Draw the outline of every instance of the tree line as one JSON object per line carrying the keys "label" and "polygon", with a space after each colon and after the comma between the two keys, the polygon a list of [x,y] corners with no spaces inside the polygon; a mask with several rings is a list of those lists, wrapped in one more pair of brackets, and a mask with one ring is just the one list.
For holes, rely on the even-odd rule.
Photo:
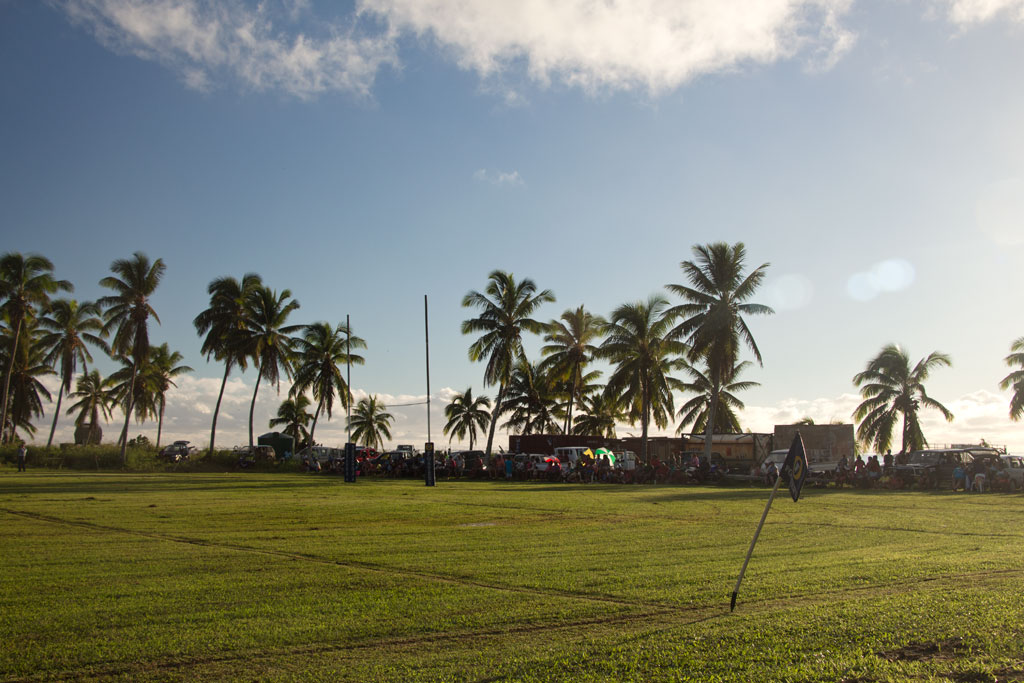
{"label": "tree line", "polygon": [[[490,274],[484,292],[471,291],[463,298],[463,307],[478,309],[478,315],[462,323],[462,333],[480,335],[469,347],[469,360],[485,363],[483,385],[498,387],[494,407],[487,396],[473,396],[471,388],[455,398],[446,411],[449,420],[444,433],[472,440],[487,430],[487,456],[491,453],[495,428],[502,415],[508,417],[502,426],[518,433],[597,435],[615,439],[615,424],[641,424],[642,456],[645,460],[650,422],[663,429],[678,417],[677,433],[703,432],[705,456],[710,458],[712,433],[741,433],[738,414],[745,406],[736,394],[759,384],[739,378],[752,362],[740,358],[745,348],[761,366],[762,357],[747,322],[748,316],[773,314],[772,308],[751,301],[771,264],[764,263],[747,272],[745,245],[719,242],[692,247],[693,259],[680,262],[686,283],[665,285],[668,292],[682,300],[674,304],[661,294],[617,307],[607,319],[585,310],[583,306],[565,311],[559,319],[543,323],[533,317],[541,305],[556,301],[551,290],[539,290],[531,279],[516,280],[513,274],[498,270]],[[896,426],[902,421],[902,452],[919,449],[927,445],[918,414],[924,408],[936,409],[950,422],[953,413],[927,394],[925,382],[935,368],[952,365],[948,354],[933,352],[912,366],[907,352],[897,344],[888,344],[852,379],[863,399],[853,413],[859,442],[880,452],[890,451]],[[1005,361],[1014,370],[999,385],[1012,391],[1010,418],[1017,421],[1024,413],[1024,337],[1015,341]],[[523,334],[543,335],[540,361],[531,362],[523,352]],[[612,365],[606,383],[599,384],[601,372],[589,367],[597,359]],[[693,396],[675,411],[675,393]]]}
{"label": "tree line", "polygon": [[[535,318],[542,305],[555,302],[554,293],[499,269],[491,273],[483,291],[471,290],[460,303],[476,313],[461,324],[463,334],[477,336],[467,350],[470,361],[484,363],[483,386],[498,388],[494,402],[467,389],[446,406],[445,434],[471,443],[487,432],[487,455],[491,453],[496,425],[504,415],[504,428],[520,434],[584,434],[615,438],[615,424],[640,424],[645,459],[650,423],[662,429],[678,419],[677,433],[704,432],[706,455],[710,456],[712,433],[741,433],[738,414],[745,406],[737,394],[759,384],[739,377],[753,363],[740,357],[745,349],[760,366],[764,363],[747,321],[750,316],[773,314],[772,308],[752,301],[767,274],[768,262],[747,271],[745,244],[720,242],[693,246],[693,259],[680,262],[686,283],[665,285],[677,303],[660,294],[616,307],[606,319],[579,306],[546,323]],[[53,374],[61,379],[47,445],[52,444],[64,397],[77,399],[65,412],[75,416],[75,442],[98,444],[103,423],[120,407],[125,417],[118,441],[125,462],[130,420],[157,419],[159,447],[167,395],[178,377],[191,371],[178,351],[150,343],[150,320],[161,321],[149,302],[165,273],[165,263],[139,252],[110,264],[111,274],[98,283],[110,292],[93,303],[56,296],[74,291],[71,283],[55,277],[53,264],[43,256],[11,253],[0,256],[0,365],[4,370],[0,417],[0,442],[35,436],[45,401],[54,401],[40,379]],[[223,364],[224,372],[211,424],[209,453],[215,448],[217,420],[227,380],[233,370],[257,369],[249,413],[249,447],[253,447],[255,403],[262,381],[279,386],[283,377],[293,384],[270,424],[293,436],[298,446],[315,443],[316,425],[339,407],[353,412],[348,424],[355,442],[382,449],[393,419],[377,396],[366,397],[355,406],[342,367],[366,362],[357,352],[367,344],[343,323],[292,324],[288,318],[301,306],[289,290],[274,290],[252,272],[239,279],[225,275],[208,283],[209,305],[193,319],[204,356]],[[902,421],[902,451],[926,445],[918,413],[930,407],[952,421],[953,414],[926,393],[925,382],[934,369],[952,364],[948,355],[934,351],[914,365],[900,345],[885,346],[853,380],[864,398],[854,413],[859,441],[882,452],[891,449],[894,429]],[[1024,414],[1024,337],[1013,342],[1005,361],[1013,370],[999,385],[1012,391],[1009,416],[1016,421]],[[93,352],[102,352],[122,365],[106,379],[93,367]],[[542,336],[541,360],[528,361],[522,344],[526,333]],[[612,367],[604,384],[592,363],[604,359]],[[676,410],[675,395],[692,396]]]}

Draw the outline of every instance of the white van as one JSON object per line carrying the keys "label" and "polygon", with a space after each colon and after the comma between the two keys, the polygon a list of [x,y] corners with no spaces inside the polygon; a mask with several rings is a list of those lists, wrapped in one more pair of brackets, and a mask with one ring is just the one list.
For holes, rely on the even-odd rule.
{"label": "white van", "polygon": [[614,452],[615,460],[615,468],[626,471],[635,471],[637,459],[635,453],[631,451],[624,451],[622,452]]}

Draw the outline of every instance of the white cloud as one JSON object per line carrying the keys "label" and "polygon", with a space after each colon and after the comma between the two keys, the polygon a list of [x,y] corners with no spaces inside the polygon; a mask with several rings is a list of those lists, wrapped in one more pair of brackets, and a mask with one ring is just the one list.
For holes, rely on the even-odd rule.
{"label": "white cloud", "polygon": [[[325,26],[322,37],[312,37],[299,33],[290,35],[275,28],[271,14],[263,3],[252,9],[236,1],[218,2],[211,0],[68,0],[61,5],[73,22],[88,27],[104,45],[113,50],[158,62],[178,72],[186,86],[198,90],[209,90],[214,84],[230,77],[255,90],[280,90],[301,98],[308,98],[327,91],[340,91],[367,96],[380,67],[386,65],[398,66],[393,37],[386,33],[373,36],[360,35],[351,27]],[[293,1],[284,9],[294,19],[308,9],[305,1]]]}
{"label": "white cloud", "polygon": [[395,29],[429,35],[451,52],[461,67],[487,78],[523,62],[531,79],[544,85],[556,80],[591,91],[641,88],[655,95],[675,88],[703,74],[732,70],[748,63],[770,63],[806,52],[814,69],[827,68],[853,44],[854,36],[839,24],[852,0],[620,0],[609,2],[582,0],[523,0],[519,2],[494,2],[490,0],[360,0],[360,12],[382,15]]}
{"label": "white cloud", "polygon": [[517,171],[506,172],[502,171],[492,171],[485,169],[479,169],[473,173],[474,179],[481,182],[485,182],[499,186],[521,186],[525,184],[521,177]]}
{"label": "white cloud", "polygon": [[866,272],[856,273],[849,278],[847,284],[847,292],[850,297],[858,301],[869,301],[884,292],[894,292],[903,290],[911,286],[915,280],[916,272],[912,264],[903,259],[889,259],[876,264]]}
{"label": "white cloud", "polygon": [[1015,21],[1024,22],[1024,0],[948,0],[948,15],[951,21],[961,25],[982,23],[999,17],[1006,16]]}

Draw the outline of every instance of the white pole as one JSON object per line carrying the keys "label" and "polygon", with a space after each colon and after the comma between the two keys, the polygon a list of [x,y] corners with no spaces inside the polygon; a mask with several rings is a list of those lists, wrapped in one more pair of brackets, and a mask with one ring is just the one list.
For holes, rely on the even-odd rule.
{"label": "white pole", "polygon": [[775,483],[765,507],[756,531],[752,540],[735,586],[731,596],[731,601],[730,612],[734,611],[739,589],[746,569],[769,510],[771,506],[782,478],[780,474],[776,479]]}

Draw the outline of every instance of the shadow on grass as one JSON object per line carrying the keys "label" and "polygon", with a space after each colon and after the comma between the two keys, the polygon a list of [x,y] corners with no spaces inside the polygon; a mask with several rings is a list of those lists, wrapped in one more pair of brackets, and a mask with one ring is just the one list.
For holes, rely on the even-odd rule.
{"label": "shadow on grass", "polygon": [[31,476],[0,478],[0,495],[23,495],[61,494],[88,495],[122,493],[148,493],[186,491],[213,491],[260,490],[264,491],[301,490],[343,483],[342,478],[310,477],[300,475],[267,477],[256,479],[248,478],[244,475],[225,474],[177,475],[125,474],[84,474],[77,473],[65,475],[46,473],[39,477]]}

